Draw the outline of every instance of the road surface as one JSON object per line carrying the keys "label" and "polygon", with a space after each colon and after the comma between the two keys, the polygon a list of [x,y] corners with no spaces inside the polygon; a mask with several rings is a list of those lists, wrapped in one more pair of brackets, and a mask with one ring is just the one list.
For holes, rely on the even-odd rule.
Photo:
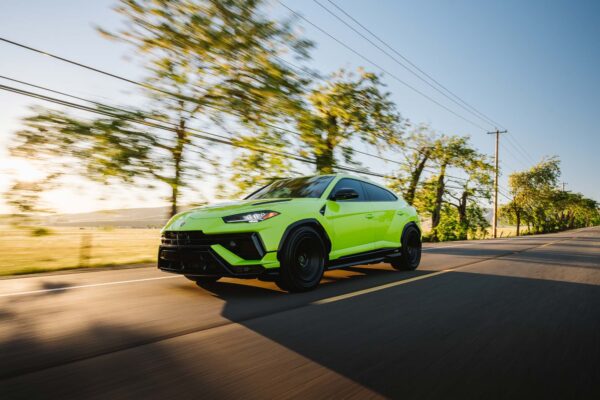
{"label": "road surface", "polygon": [[480,398],[600,399],[600,227],[541,236],[428,245],[418,271],[401,273],[384,264],[328,272],[316,292],[290,295],[280,292],[272,283],[226,279],[203,290],[182,277],[166,274],[152,268],[76,272],[0,280],[0,399],[71,398],[141,399],[280,398],[423,398],[427,399]]}

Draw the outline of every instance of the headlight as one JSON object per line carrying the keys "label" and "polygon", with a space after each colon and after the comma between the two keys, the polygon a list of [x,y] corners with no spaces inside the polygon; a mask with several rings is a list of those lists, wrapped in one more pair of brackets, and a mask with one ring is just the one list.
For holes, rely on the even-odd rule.
{"label": "headlight", "polygon": [[263,221],[279,215],[279,213],[274,211],[257,211],[253,212],[243,213],[229,216],[223,217],[224,222],[229,223],[237,223],[242,222],[251,223],[255,223]]}

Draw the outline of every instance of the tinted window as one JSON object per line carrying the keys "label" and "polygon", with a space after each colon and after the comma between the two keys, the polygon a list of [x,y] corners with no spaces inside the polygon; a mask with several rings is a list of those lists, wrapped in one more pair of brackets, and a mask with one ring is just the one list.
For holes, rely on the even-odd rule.
{"label": "tinted window", "polygon": [[364,182],[363,182],[369,201],[396,201],[397,197],[389,191],[374,185]]}
{"label": "tinted window", "polygon": [[321,196],[333,178],[332,176],[314,176],[312,177],[304,177],[284,179],[278,180],[264,187],[248,196],[247,199],[266,199],[289,198],[317,198]]}
{"label": "tinted window", "polygon": [[358,194],[358,198],[343,201],[366,201],[366,196],[362,184],[358,181],[353,179],[343,178],[337,183],[331,193],[333,196],[338,190],[343,189],[351,189],[355,190]]}

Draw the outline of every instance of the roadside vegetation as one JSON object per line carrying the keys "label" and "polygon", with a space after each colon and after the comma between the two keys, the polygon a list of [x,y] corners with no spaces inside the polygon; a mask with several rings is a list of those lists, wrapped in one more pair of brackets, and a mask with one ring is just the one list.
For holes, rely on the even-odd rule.
{"label": "roadside vegetation", "polygon": [[3,255],[0,261],[0,276],[31,273],[78,268],[98,267],[155,262],[156,251],[159,243],[159,229],[126,229],[78,228],[56,227],[46,228],[46,234],[42,236],[33,235],[30,230],[7,225],[0,225],[0,251]]}
{"label": "roadside vegetation", "polygon": [[[295,19],[275,20],[266,15],[262,0],[176,0],[168,2],[121,0],[114,9],[124,21],[121,28],[114,31],[98,30],[105,38],[128,45],[133,58],[146,69],[144,79],[135,83],[145,101],[137,106],[91,102],[86,111],[35,107],[23,121],[23,128],[14,133],[10,150],[13,156],[26,158],[48,174],[36,183],[15,181],[4,196],[15,211],[14,225],[31,226],[30,215],[52,212],[41,205],[40,194],[63,185],[63,177],[73,175],[118,188],[133,186],[163,189],[172,215],[180,209],[183,195],[201,197],[206,176],[215,177],[221,197],[233,197],[280,176],[341,171],[378,177],[399,193],[430,221],[426,240],[437,241],[489,237],[488,217],[493,185],[493,168],[490,157],[478,151],[467,136],[436,132],[426,125],[410,123],[391,99],[379,75],[364,68],[324,74],[304,67],[314,43],[302,36]],[[510,192],[501,210],[503,223],[515,226],[515,234],[552,232],[600,223],[598,203],[579,194],[558,190],[559,158],[549,158],[527,170],[510,175]],[[2,239],[4,259],[0,265],[0,274],[45,266],[78,266],[77,251],[66,245],[63,251],[51,251],[65,231],[48,232],[32,226],[20,240],[31,245],[34,239],[45,245],[28,247],[41,255],[25,261],[26,245],[16,249]],[[138,261],[154,257],[147,247],[154,240],[150,238],[128,256],[119,240],[106,241],[115,247],[90,258],[85,266]],[[393,172],[379,172],[368,164],[375,159],[396,166]],[[76,235],[72,242],[75,248],[82,238]],[[124,230],[116,230],[111,233],[117,239]]]}

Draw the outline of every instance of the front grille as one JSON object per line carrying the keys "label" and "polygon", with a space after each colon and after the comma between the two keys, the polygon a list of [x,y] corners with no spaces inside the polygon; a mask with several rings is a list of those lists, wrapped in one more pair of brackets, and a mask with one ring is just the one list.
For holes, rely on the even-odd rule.
{"label": "front grille", "polygon": [[161,249],[159,255],[158,266],[162,269],[187,274],[220,275],[227,275],[229,272],[220,261],[213,254],[208,251],[196,251],[189,249]]}
{"label": "front grille", "polygon": [[211,250],[199,250],[194,248],[176,247],[161,247],[159,248],[158,267],[163,270],[174,272],[186,275],[213,276],[255,276],[263,272],[264,268],[259,265],[251,265],[233,266],[229,265]]}
{"label": "front grille", "polygon": [[247,260],[259,260],[264,256],[265,250],[259,236],[256,232],[228,234],[206,234],[201,231],[165,231],[161,238],[161,244],[165,246],[202,246],[221,245],[240,257]]}

